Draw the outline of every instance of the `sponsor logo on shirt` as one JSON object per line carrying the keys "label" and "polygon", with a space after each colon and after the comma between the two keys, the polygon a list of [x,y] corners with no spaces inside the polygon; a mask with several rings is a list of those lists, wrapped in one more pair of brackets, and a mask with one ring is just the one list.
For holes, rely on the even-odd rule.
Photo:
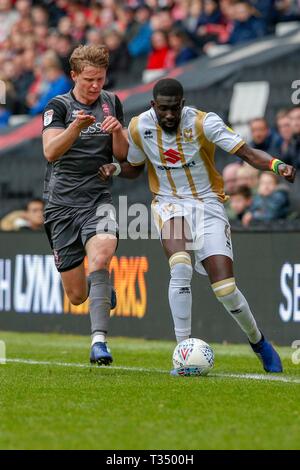
{"label": "sponsor logo on shirt", "polygon": [[163,153],[167,158],[164,159],[169,163],[174,164],[178,163],[181,159],[180,154],[181,153],[173,149],[169,149]]}
{"label": "sponsor logo on shirt", "polygon": [[81,138],[90,138],[96,136],[106,136],[110,134],[107,132],[103,132],[102,129],[102,122],[97,122],[92,124],[86,128],[81,130],[80,135]]}
{"label": "sponsor logo on shirt", "polygon": [[179,170],[181,169],[190,168],[196,165],[195,161],[190,161],[179,167],[170,166],[164,165],[158,165],[157,168],[161,170],[167,170],[165,171],[174,170]]}
{"label": "sponsor logo on shirt", "polygon": [[144,135],[144,139],[148,139],[151,138],[149,139],[153,138],[153,134],[151,130],[147,129],[146,131],[145,129]]}

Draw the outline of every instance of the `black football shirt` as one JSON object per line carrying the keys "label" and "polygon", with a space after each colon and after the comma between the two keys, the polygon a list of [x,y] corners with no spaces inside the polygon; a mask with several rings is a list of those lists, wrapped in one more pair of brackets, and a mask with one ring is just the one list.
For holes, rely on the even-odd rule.
{"label": "black football shirt", "polygon": [[97,175],[99,166],[113,162],[112,143],[112,135],[101,131],[101,125],[106,116],[115,116],[124,127],[124,117],[122,105],[118,97],[112,93],[102,90],[98,99],[91,105],[86,105],[77,101],[72,91],[54,98],[47,104],[43,114],[43,132],[50,128],[66,129],[75,119],[78,111],[83,110],[88,114],[95,116],[96,121],[87,128],[82,130],[79,136],[68,151],[62,155],[55,162],[48,162],[45,179],[44,190],[44,198],[47,203],[47,208],[54,206],[91,207],[101,200],[104,194],[109,193],[109,183],[101,181]]}

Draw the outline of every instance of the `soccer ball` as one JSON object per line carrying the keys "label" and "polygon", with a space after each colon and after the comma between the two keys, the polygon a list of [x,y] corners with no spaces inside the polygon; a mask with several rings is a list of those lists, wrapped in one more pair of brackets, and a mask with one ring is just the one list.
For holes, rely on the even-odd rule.
{"label": "soccer ball", "polygon": [[176,347],[173,354],[173,365],[179,375],[186,376],[196,375],[197,376],[201,375],[202,376],[207,375],[209,371],[214,365],[214,353],[211,347],[205,342],[200,339],[194,338],[190,338],[179,343]]}

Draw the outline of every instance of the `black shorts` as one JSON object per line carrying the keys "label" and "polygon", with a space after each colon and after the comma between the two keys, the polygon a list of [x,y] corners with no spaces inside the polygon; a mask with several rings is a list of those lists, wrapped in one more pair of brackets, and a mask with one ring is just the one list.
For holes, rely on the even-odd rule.
{"label": "black shorts", "polygon": [[[46,207],[45,214],[45,228],[54,256],[56,266],[59,272],[71,270],[82,263],[86,254],[85,250],[85,246],[88,240],[99,233],[109,233],[118,237],[118,226],[114,216],[110,201],[101,203],[95,207],[91,208],[78,208],[59,206]],[[106,206],[110,203],[110,207]]]}

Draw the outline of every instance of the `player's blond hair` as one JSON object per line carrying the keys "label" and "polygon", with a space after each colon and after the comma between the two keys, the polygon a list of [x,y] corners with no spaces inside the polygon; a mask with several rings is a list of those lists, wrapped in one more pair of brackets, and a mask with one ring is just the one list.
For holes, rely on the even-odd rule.
{"label": "player's blond hair", "polygon": [[103,68],[107,69],[109,64],[109,53],[108,48],[104,45],[81,45],[75,48],[70,58],[70,62],[71,70],[77,73],[81,73],[85,66],[91,66],[99,68]]}

